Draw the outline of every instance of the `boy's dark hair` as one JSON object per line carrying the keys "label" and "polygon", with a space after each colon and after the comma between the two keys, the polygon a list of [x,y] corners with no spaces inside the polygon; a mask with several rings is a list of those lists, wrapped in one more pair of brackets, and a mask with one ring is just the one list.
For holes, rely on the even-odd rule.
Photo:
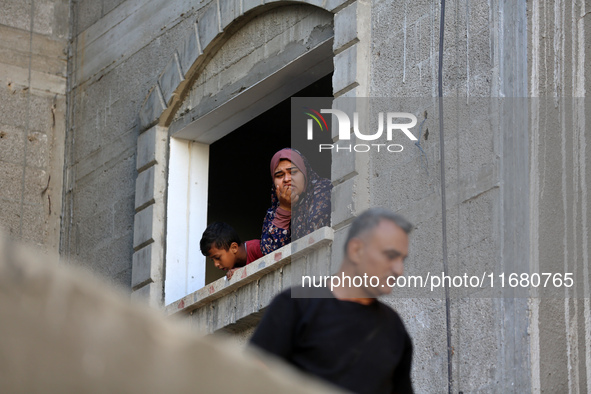
{"label": "boy's dark hair", "polygon": [[212,247],[220,249],[228,250],[233,242],[235,242],[239,245],[241,245],[240,239],[237,233],[233,227],[223,222],[214,222],[207,226],[200,241],[200,248],[203,255],[207,257],[209,252]]}

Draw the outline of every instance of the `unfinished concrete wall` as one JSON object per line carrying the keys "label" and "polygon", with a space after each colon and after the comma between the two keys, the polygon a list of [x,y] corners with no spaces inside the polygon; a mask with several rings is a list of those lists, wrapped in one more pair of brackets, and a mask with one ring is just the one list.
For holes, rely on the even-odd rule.
{"label": "unfinished concrete wall", "polygon": [[62,231],[62,253],[126,288],[130,289],[133,246],[134,201],[136,172],[136,148],[139,131],[139,112],[147,94],[171,57],[178,43],[182,41],[196,18],[200,5],[192,1],[128,1],[120,2],[116,8],[111,7],[117,2],[85,1],[73,3],[73,46],[70,61],[71,70],[70,121],[71,131],[67,142],[68,150],[65,160],[68,175]]}
{"label": "unfinished concrete wall", "polygon": [[[559,134],[537,132],[541,109],[506,104],[510,101],[477,101],[482,97],[584,96],[586,91],[586,50],[588,16],[582,3],[525,2],[501,1],[479,2],[447,1],[445,32],[443,86],[444,96],[452,100],[445,119],[445,179],[448,259],[450,270],[459,274],[472,260],[499,271],[535,269],[542,262],[560,261],[567,270],[571,261],[582,261],[588,268],[587,189],[584,105],[567,106],[557,99]],[[93,270],[129,287],[133,249],[134,197],[136,173],[136,142],[140,131],[157,122],[168,104],[181,105],[174,89],[160,92],[161,73],[179,62],[173,53],[197,20],[212,9],[208,3],[183,0],[123,1],[114,9],[112,1],[74,3],[71,112],[72,132],[68,138],[66,199],[62,248],[63,254],[83,259]],[[352,217],[373,204],[401,211],[418,226],[413,236],[407,272],[442,268],[442,224],[439,128],[436,101],[440,10],[438,1],[395,2],[387,1],[353,2],[334,10],[335,53],[334,94],[338,97],[425,97],[415,109],[422,126],[421,146],[405,156],[353,157],[348,160],[333,159],[333,225],[335,235],[332,257],[333,272],[342,256],[342,241]],[[451,363],[453,391],[588,391],[591,373],[589,301],[529,301],[500,294],[498,298],[465,297],[446,300],[440,292],[431,299],[402,300],[391,297],[385,300],[401,312],[415,341],[415,379],[417,391],[443,391],[448,382],[447,369]],[[161,112],[143,123],[138,118],[151,88]],[[237,308],[225,305],[230,312],[215,315],[214,327],[220,327]],[[448,358],[446,332],[451,334],[453,354]],[[209,39],[219,33],[219,24],[206,34]],[[445,306],[450,307],[451,321],[446,321]],[[255,3],[244,0],[238,4],[251,7]],[[462,123],[458,114],[470,115]],[[196,91],[206,86],[198,81]],[[473,113],[485,107],[486,114]],[[572,126],[565,119],[576,118]],[[481,119],[496,120],[484,124]],[[249,336],[250,327],[241,336]]]}
{"label": "unfinished concrete wall", "polygon": [[68,38],[68,0],[21,1],[3,0],[0,14],[0,94],[0,226],[14,237],[37,245],[46,250],[58,251],[60,218],[62,201],[61,192],[62,187],[66,99],[66,58]]}
{"label": "unfinished concrete wall", "polygon": [[[417,116],[420,126],[412,130],[420,139],[420,147],[405,142],[405,151],[399,154],[375,153],[363,175],[369,179],[368,195],[359,194],[358,199],[370,199],[370,205],[385,206],[403,214],[417,226],[411,237],[411,255],[406,264],[406,275],[424,275],[444,271],[442,243],[446,241],[448,272],[452,275],[461,275],[475,265],[501,272],[507,251],[503,251],[503,203],[504,198],[502,162],[507,153],[503,149],[501,128],[487,123],[496,103],[477,99],[499,95],[503,62],[513,62],[518,67],[523,65],[510,57],[512,49],[503,47],[509,15],[521,16],[524,29],[525,15],[516,4],[501,14],[499,2],[446,1],[443,62],[445,173],[441,174],[439,111],[437,99],[439,55],[440,27],[440,3],[435,1],[394,3],[378,0],[372,4],[372,53],[370,97],[391,97],[392,108],[403,103]],[[432,391],[435,387],[446,388],[450,377],[453,392],[491,391],[496,392],[529,391],[527,352],[529,348],[522,321],[514,321],[513,311],[503,299],[479,298],[478,294],[462,296],[452,291],[450,299],[446,299],[443,289],[436,289],[430,298],[399,299],[395,290],[387,300],[403,316],[415,344],[413,377],[417,391]],[[446,196],[446,228],[442,229],[441,181],[444,176]],[[527,182],[527,170],[514,167],[521,180]],[[448,354],[447,334],[451,337],[452,354]],[[448,368],[451,363],[453,376],[448,377]],[[513,36],[512,41],[519,43],[520,37]],[[446,307],[450,310],[449,321],[446,317]],[[401,97],[418,99],[395,100]]]}
{"label": "unfinished concrete wall", "polygon": [[[537,272],[561,264],[561,272],[579,272],[583,284],[588,282],[586,164],[588,159],[585,141],[584,101],[557,99],[552,104],[505,98],[532,95],[585,96],[587,66],[585,66],[586,15],[583,3],[534,2],[526,3],[447,1],[443,65],[443,91],[445,98],[445,142],[446,242],[450,274],[460,274],[476,262],[496,272]],[[453,391],[588,391],[590,371],[589,301],[580,294],[564,293],[577,298],[568,301],[513,298],[512,292],[504,291],[496,298],[479,298],[478,293],[447,300],[440,291],[430,299],[397,299],[395,295],[387,299],[403,316],[416,344],[414,381],[418,390],[447,387],[447,368],[451,362]],[[337,205],[332,217],[337,245],[346,231],[346,217],[361,211],[366,204],[386,206],[403,213],[418,226],[411,239],[411,257],[407,263],[407,274],[423,274],[443,269],[441,188],[442,176],[437,102],[428,98],[438,94],[437,77],[439,33],[439,2],[392,2],[372,2],[371,37],[372,48],[370,97],[427,97],[417,100],[415,116],[422,122],[420,148],[411,145],[407,155],[376,155],[369,161],[356,157],[355,175],[336,186],[333,202],[354,200],[345,207]],[[451,335],[452,354],[447,355],[446,331]],[[451,319],[446,322],[445,305],[449,306]],[[482,101],[485,96],[504,99]]]}
{"label": "unfinished concrete wall", "polygon": [[586,140],[589,136],[590,126],[586,119],[590,106],[589,100],[586,96],[589,90],[591,73],[589,46],[591,38],[591,22],[588,1],[536,1],[528,9],[528,23],[532,26],[528,35],[528,81],[529,95],[536,98],[530,101],[530,187],[532,198],[530,205],[531,225],[531,264],[544,270],[557,265],[563,270],[574,272],[575,278],[585,284],[585,293],[570,291],[566,293],[567,299],[531,300],[532,319],[532,373],[535,386],[554,392],[589,392],[591,388],[591,311],[589,293],[589,246],[590,200],[588,189],[590,180],[589,167],[591,152]]}
{"label": "unfinished concrete wall", "polygon": [[218,50],[211,54],[211,58],[197,77],[175,115],[173,133],[189,122],[178,122],[181,117],[196,119],[211,111],[223,103],[235,97],[241,92],[277,71],[296,58],[303,55],[312,47],[333,36],[332,15],[322,9],[302,4],[284,6],[269,10],[249,21],[228,38]]}

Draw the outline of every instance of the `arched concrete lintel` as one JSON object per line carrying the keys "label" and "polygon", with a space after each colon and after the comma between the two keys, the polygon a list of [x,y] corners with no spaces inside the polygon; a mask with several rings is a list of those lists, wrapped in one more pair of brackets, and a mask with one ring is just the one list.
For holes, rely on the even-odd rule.
{"label": "arched concrete lintel", "polygon": [[235,31],[254,17],[275,7],[297,4],[306,4],[321,8],[331,13],[335,13],[350,4],[351,0],[303,0],[297,1],[273,0],[269,1],[261,0],[213,0],[205,9],[193,26],[192,30],[174,53],[150,91],[141,108],[139,115],[140,131],[145,130],[154,125],[168,126],[181,104],[185,93],[199,73],[219,48],[231,35]]}

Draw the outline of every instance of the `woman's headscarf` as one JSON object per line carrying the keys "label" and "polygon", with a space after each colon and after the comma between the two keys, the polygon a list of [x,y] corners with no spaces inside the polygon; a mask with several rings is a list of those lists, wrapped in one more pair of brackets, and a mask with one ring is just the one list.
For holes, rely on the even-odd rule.
{"label": "woman's headscarf", "polygon": [[288,160],[297,166],[299,170],[303,172],[304,176],[307,181],[307,171],[304,160],[299,152],[295,150],[288,148],[284,148],[276,153],[271,160],[270,168],[271,174],[271,178],[274,179],[275,170],[281,160]]}

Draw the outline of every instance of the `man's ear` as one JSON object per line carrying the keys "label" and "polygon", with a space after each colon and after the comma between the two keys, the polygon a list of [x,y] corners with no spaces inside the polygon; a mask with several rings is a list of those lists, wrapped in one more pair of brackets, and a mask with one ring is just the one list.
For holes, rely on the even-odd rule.
{"label": "man's ear", "polygon": [[229,249],[230,251],[231,252],[235,254],[238,252],[239,246],[236,242],[232,242]]}
{"label": "man's ear", "polygon": [[362,261],[364,253],[364,243],[362,239],[358,238],[352,238],[349,242],[347,246],[347,256],[353,263],[358,264]]}

